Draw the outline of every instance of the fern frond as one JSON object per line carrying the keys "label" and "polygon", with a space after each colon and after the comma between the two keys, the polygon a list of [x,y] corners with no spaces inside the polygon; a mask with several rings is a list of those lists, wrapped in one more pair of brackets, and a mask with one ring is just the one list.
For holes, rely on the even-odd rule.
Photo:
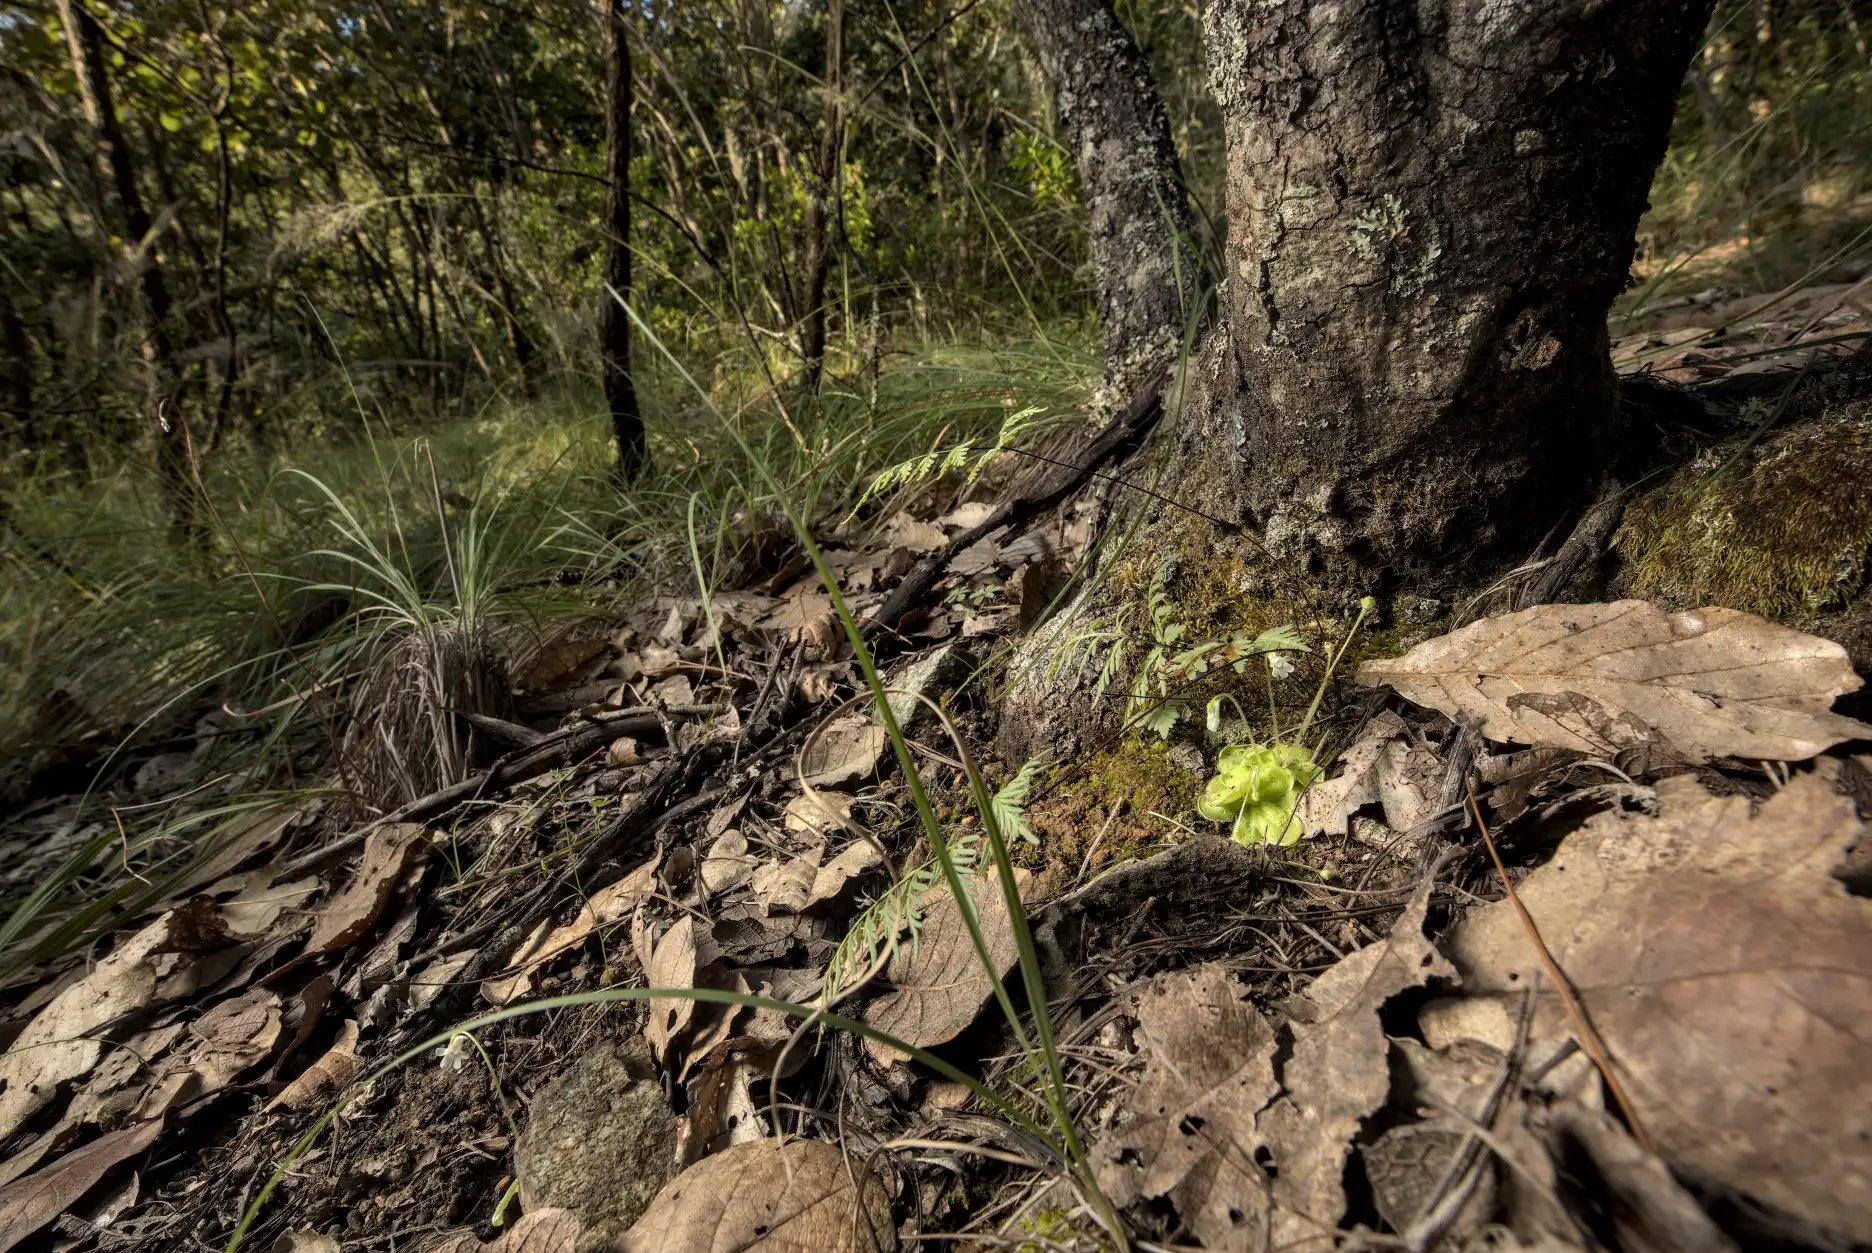
{"label": "fern frond", "polygon": [[998,790],[991,799],[991,809],[1004,838],[1010,842],[1017,840],[1030,844],[1038,844],[1038,838],[1032,831],[1025,817],[1025,805],[1034,783],[1049,764],[1048,756],[1043,753],[1027,760],[1011,779]]}
{"label": "fern frond", "polygon": [[[940,864],[932,858],[913,867],[855,918],[829,960],[822,984],[824,1003],[831,1004],[850,984],[872,966],[901,929],[908,932],[913,954],[926,916],[926,901],[944,886]],[[949,852],[958,874],[966,879],[978,871],[982,858],[982,842],[980,830],[961,830],[950,837]]]}

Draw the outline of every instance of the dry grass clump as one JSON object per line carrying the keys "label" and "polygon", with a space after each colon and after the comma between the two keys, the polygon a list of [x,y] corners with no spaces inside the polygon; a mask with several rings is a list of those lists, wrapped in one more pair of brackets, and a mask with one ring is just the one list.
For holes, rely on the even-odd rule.
{"label": "dry grass clump", "polygon": [[513,709],[506,657],[488,629],[445,619],[395,637],[369,666],[349,700],[351,716],[339,747],[342,774],[364,801],[386,811],[459,781],[497,754],[463,715],[469,713],[509,719]]}

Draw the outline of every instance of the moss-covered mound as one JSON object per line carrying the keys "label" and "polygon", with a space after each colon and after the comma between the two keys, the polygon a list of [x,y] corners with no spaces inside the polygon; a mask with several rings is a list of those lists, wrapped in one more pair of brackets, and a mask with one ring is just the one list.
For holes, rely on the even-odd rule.
{"label": "moss-covered mound", "polygon": [[1752,442],[1747,436],[1715,446],[1631,505],[1615,542],[1622,561],[1621,580],[1627,593],[1678,605],[1723,605],[1785,620],[1806,619],[1848,606],[1866,590],[1872,538],[1872,385],[1854,396],[1839,395],[1845,388],[1831,387],[1806,408],[1812,416]]}

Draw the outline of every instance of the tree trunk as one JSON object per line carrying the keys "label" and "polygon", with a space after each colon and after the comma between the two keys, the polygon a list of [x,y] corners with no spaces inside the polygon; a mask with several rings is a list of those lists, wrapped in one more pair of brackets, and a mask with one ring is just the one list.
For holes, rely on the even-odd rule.
{"label": "tree trunk", "polygon": [[1207,511],[1258,530],[1278,560],[1355,591],[1380,578],[1423,582],[1530,541],[1589,490],[1620,436],[1605,316],[1627,281],[1637,221],[1666,142],[1677,90],[1709,11],[1709,0],[1536,0],[1504,6],[1481,0],[1215,0],[1205,16],[1212,90],[1224,114],[1228,149],[1226,340],[1211,347],[1199,400],[1183,418],[1174,481]]}
{"label": "tree trunk", "polygon": [[627,480],[641,471],[647,459],[645,434],[631,368],[631,324],[625,307],[632,295],[630,178],[632,86],[627,11],[623,0],[609,0],[606,25],[608,49],[605,142],[605,226],[604,289],[600,294],[600,343],[604,392],[616,439],[619,476]]}
{"label": "tree trunk", "polygon": [[[1677,89],[1709,10],[1709,0],[1523,0],[1213,0],[1205,16],[1211,85],[1226,124],[1228,235],[1221,325],[1207,337],[1185,389],[1165,481],[1182,510],[1161,506],[1131,554],[1146,574],[1173,561],[1246,621],[1259,612],[1252,597],[1308,602],[1273,609],[1282,618],[1349,604],[1366,592],[1455,590],[1532,543],[1590,492],[1618,445],[1618,405],[1605,321],[1611,301],[1627,283],[1636,225],[1666,140]],[[1015,761],[1042,748],[1093,742],[1116,728],[1116,714],[1052,662],[1118,608],[1110,586],[1095,584],[1026,642],[1003,706],[1000,746]]]}
{"label": "tree trunk", "polygon": [[32,353],[26,326],[16,307],[6,284],[0,281],[0,450],[34,446],[34,394]]}
{"label": "tree trunk", "polygon": [[122,244],[136,274],[149,322],[144,349],[155,380],[155,418],[159,433],[157,467],[176,529],[191,539],[199,537],[199,510],[188,467],[187,433],[174,348],[169,329],[172,304],[152,233],[152,221],[140,195],[132,154],[114,107],[104,53],[102,29],[79,0],[57,0],[87,123],[92,131],[100,173],[114,192],[122,219]]}
{"label": "tree trunk", "polygon": [[1121,408],[1137,388],[1176,353],[1189,308],[1200,285],[1200,267],[1190,245],[1190,211],[1168,120],[1148,64],[1106,0],[1015,0],[1029,46],[1055,93],[1057,108],[1089,211],[1088,241],[1097,281],[1097,300],[1104,338],[1106,408]]}
{"label": "tree trunk", "polygon": [[816,392],[823,367],[827,323],[825,293],[829,257],[828,238],[832,208],[837,202],[843,135],[841,107],[843,44],[843,0],[828,0],[825,58],[823,128],[820,154],[812,174],[804,225],[805,243],[804,309],[800,332],[804,389],[809,393]]}

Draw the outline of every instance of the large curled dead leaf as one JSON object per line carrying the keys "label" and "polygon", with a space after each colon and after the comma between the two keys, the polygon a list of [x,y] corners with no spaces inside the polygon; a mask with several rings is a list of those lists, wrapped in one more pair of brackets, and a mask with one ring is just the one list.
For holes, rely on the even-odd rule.
{"label": "large curled dead leaf", "polygon": [[[895,1247],[895,1234],[882,1181],[848,1166],[839,1149],[822,1141],[784,1141],[769,1138],[736,1145],[694,1164],[664,1186],[639,1221],[613,1246],[616,1253],[854,1253]],[[863,1184],[862,1207],[853,1194],[853,1176]]]}
{"label": "large curled dead leaf", "polygon": [[[991,972],[983,967],[957,903],[944,886],[933,889],[921,931],[914,944],[906,937],[890,961],[885,975],[894,990],[872,1002],[865,1017],[874,1028],[921,1049],[951,1040],[972,1022],[993,990],[994,979],[1005,977],[1018,959],[1012,924],[997,878],[977,878],[964,881],[974,903],[981,931],[996,968]],[[872,1055],[885,1063],[903,1058],[903,1053],[869,1037],[865,1045]],[[1027,871],[1016,870],[1017,881],[1024,892],[1028,878]]]}
{"label": "large curled dead leaf", "polygon": [[150,1003],[158,982],[151,958],[168,940],[170,915],[165,915],[122,941],[83,978],[63,991],[32,1019],[0,1060],[0,1142],[10,1137],[29,1118],[50,1103],[60,1084],[88,1073],[99,1060],[104,1045],[100,1040],[85,1038],[94,1028]]}
{"label": "large curled dead leaf", "polygon": [[1872,736],[1872,727],[1830,711],[1833,700],[1862,686],[1841,646],[1736,610],[1712,607],[1673,615],[1645,601],[1627,600],[1607,604],[1545,605],[1482,621],[1420,644],[1401,658],[1367,662],[1357,672],[1361,683],[1390,685],[1407,699],[1455,718],[1474,717],[1489,739],[1603,754],[1661,739],[1692,762],[1720,756],[1801,761],[1845,740]]}
{"label": "large curled dead leaf", "polygon": [[309,953],[329,953],[349,945],[365,934],[383,911],[391,895],[422,846],[427,832],[420,824],[400,823],[381,826],[369,834],[359,868],[348,887],[323,906],[306,947]]}
{"label": "large curled dead leaf", "polygon": [[1379,1014],[1391,997],[1435,978],[1452,978],[1455,972],[1422,934],[1429,896],[1427,883],[1404,909],[1388,938],[1352,953],[1319,976],[1292,1005],[1294,1044],[1280,1074],[1286,1092],[1257,1118],[1257,1135],[1271,1151],[1273,1160],[1271,1246],[1277,1248],[1330,1245],[1346,1207],[1344,1183],[1346,1157],[1365,1119],[1384,1104],[1390,1089],[1389,1044]]}
{"label": "large curled dead leaf", "polygon": [[334,1097],[363,1071],[364,1063],[356,1052],[359,1030],[356,1020],[345,1020],[337,1041],[302,1073],[284,1087],[267,1106],[268,1111],[282,1105],[294,1111],[303,1111],[324,1103]]}
{"label": "large curled dead leaf", "polygon": [[[1748,797],[1713,797],[1690,775],[1660,781],[1657,817],[1611,812],[1596,816],[1521,884],[1518,891],[1553,955],[1577,990],[1643,1123],[1671,1165],[1826,1229],[1863,1240],[1872,1236],[1872,901],[1851,895],[1831,873],[1863,830],[1851,800],[1837,795],[1819,774],[1799,775],[1751,816]],[[1505,901],[1471,915],[1447,945],[1468,990],[1479,996],[1512,994],[1532,985],[1540,964],[1519,920]],[[1536,1037],[1565,1037],[1572,1028],[1544,980],[1533,1026]]]}
{"label": "large curled dead leaf", "polygon": [[80,1199],[116,1165],[146,1150],[155,1141],[163,1126],[160,1117],[113,1132],[62,1157],[49,1166],[0,1189],[0,1253],[5,1253]]}
{"label": "large curled dead leaf", "polygon": [[1096,1145],[1097,1180],[1115,1206],[1126,1206],[1141,1198],[1169,1196],[1187,1226],[1209,1250],[1249,1251],[1267,1247],[1268,1179],[1255,1159],[1255,1117],[1279,1091],[1272,1066],[1277,1037],[1268,1022],[1246,1001],[1246,991],[1221,966],[1207,965],[1168,976],[1138,999],[1136,1015],[1146,1063],[1143,1076],[1125,1101],[1123,1122]]}

